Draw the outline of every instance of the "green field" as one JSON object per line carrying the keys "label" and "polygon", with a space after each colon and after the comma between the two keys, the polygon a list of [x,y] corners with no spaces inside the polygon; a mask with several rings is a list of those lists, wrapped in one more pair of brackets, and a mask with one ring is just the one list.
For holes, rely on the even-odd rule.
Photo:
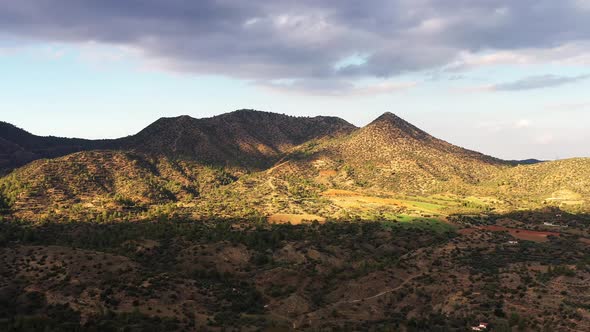
{"label": "green field", "polygon": [[434,218],[427,218],[401,214],[403,215],[398,215],[396,219],[390,220],[385,221],[383,224],[387,227],[413,228],[418,229],[432,231],[439,233],[453,232],[455,229],[455,227],[438,219]]}

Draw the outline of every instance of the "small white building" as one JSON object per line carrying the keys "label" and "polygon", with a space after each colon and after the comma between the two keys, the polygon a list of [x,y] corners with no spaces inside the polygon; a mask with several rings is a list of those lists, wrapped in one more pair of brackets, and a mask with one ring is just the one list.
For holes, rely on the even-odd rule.
{"label": "small white building", "polygon": [[471,330],[474,331],[486,331],[488,326],[488,323],[482,322],[480,322],[478,326],[475,326],[471,327]]}

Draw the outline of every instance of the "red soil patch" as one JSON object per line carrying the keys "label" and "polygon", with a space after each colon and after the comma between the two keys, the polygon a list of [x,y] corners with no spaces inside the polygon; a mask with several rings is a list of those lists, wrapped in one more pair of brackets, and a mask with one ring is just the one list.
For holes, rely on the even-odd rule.
{"label": "red soil patch", "polygon": [[[513,237],[518,239],[531,241],[538,242],[544,242],[548,241],[548,236],[560,236],[560,233],[555,232],[539,231],[533,231],[524,229],[510,228],[502,226],[494,225],[490,225],[488,226],[482,226],[471,228],[466,228],[458,230],[457,232],[462,235],[469,235],[479,230],[484,230],[498,232],[502,231],[506,231]],[[590,244],[590,239],[585,239],[589,241],[585,243]]]}
{"label": "red soil patch", "polygon": [[457,231],[459,234],[464,235],[468,235],[473,233],[478,229],[476,228],[465,228]]}
{"label": "red soil patch", "polygon": [[537,242],[543,242],[548,241],[547,236],[560,236],[560,233],[554,232],[538,231],[534,231],[523,229],[508,228],[501,226],[491,225],[489,226],[482,226],[477,228],[492,231],[507,231],[512,236],[519,239]]}

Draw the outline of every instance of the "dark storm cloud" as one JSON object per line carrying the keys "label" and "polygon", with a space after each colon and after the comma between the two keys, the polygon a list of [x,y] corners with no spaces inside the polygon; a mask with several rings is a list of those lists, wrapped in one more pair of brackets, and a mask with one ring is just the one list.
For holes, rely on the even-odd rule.
{"label": "dark storm cloud", "polygon": [[528,90],[552,87],[578,82],[590,78],[590,75],[567,76],[547,75],[541,75],[539,76],[533,76],[512,82],[510,82],[494,85],[491,89],[498,91],[513,91]]}
{"label": "dark storm cloud", "polygon": [[[0,2],[0,36],[37,41],[72,42],[96,42],[129,46],[140,51],[147,59],[166,69],[203,74],[218,74],[258,81],[283,79],[334,80],[333,86],[349,86],[344,80],[352,81],[359,78],[387,78],[403,73],[437,69],[456,64],[464,53],[475,54],[484,51],[517,51],[523,49],[546,49],[590,39],[590,0],[493,0],[483,1],[461,0],[384,0],[365,1],[351,0],[197,0],[19,0]],[[337,67],[338,62],[356,54],[364,55],[366,61]]]}

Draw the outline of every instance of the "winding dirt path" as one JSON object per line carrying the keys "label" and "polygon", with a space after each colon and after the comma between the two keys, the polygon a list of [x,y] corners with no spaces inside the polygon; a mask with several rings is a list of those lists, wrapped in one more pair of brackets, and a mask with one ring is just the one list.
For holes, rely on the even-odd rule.
{"label": "winding dirt path", "polygon": [[421,276],[423,276],[423,274],[417,274],[419,275],[414,275],[407,278],[403,280],[401,284],[394,288],[389,289],[381,292],[375,295],[360,299],[344,301],[342,301],[334,303],[335,305],[345,303],[356,303],[364,301],[369,300],[388,294],[396,291],[400,289],[413,280]]}

